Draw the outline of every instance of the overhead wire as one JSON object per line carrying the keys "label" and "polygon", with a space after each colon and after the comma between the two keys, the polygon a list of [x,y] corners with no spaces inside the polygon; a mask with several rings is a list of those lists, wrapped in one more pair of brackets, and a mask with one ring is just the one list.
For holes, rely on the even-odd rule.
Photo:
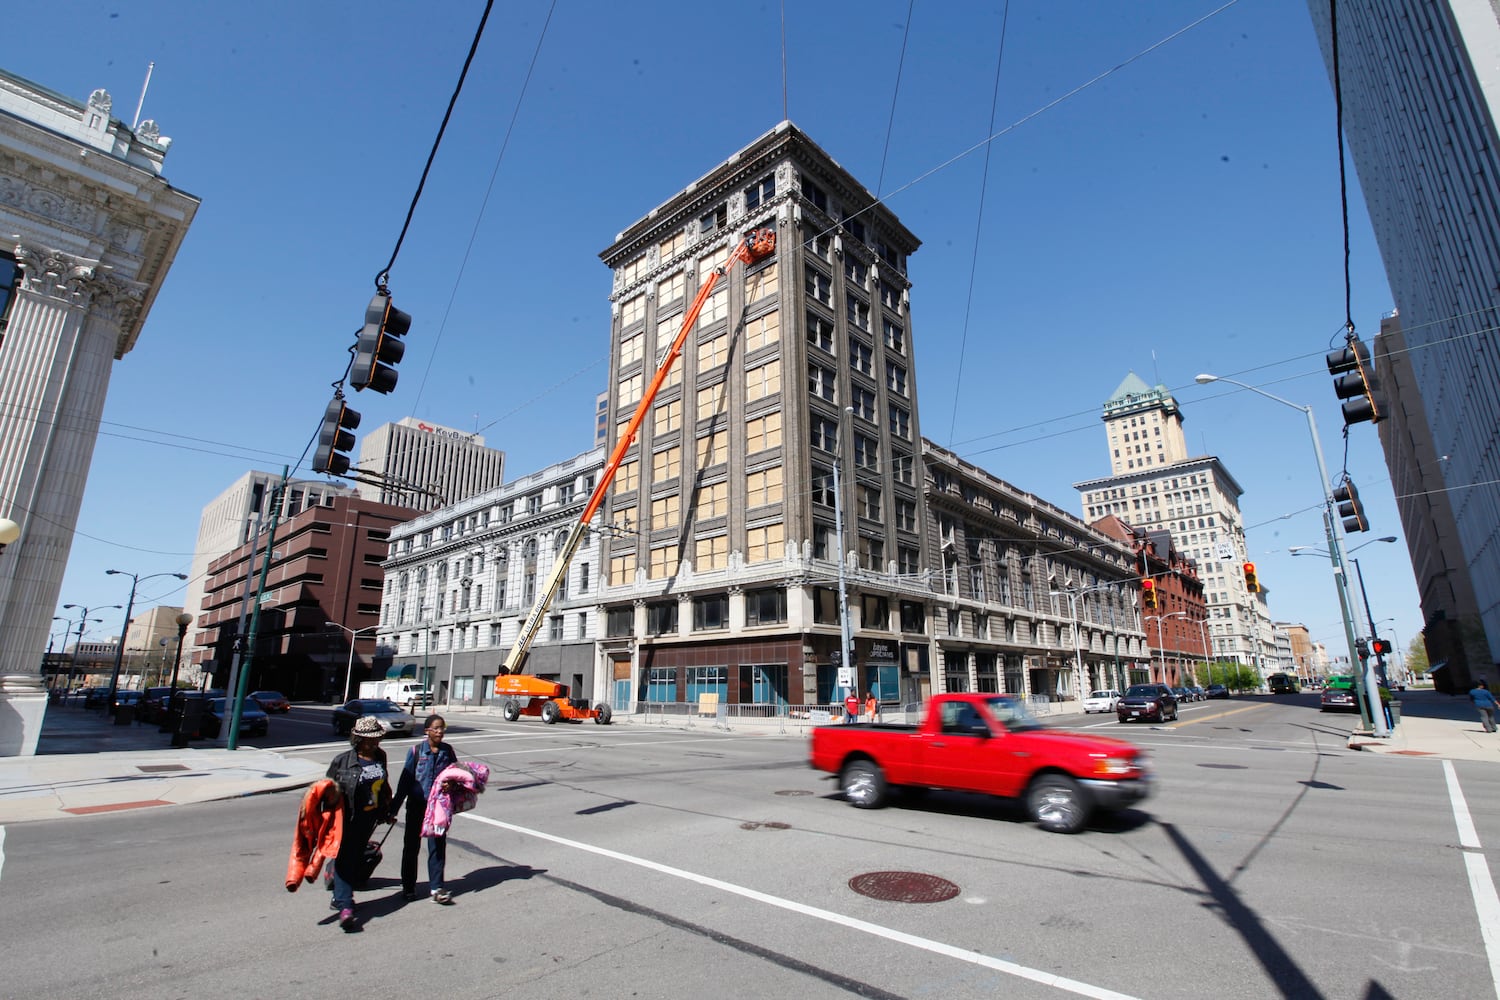
{"label": "overhead wire", "polygon": [[486,4],[456,85],[450,99],[438,131],[430,150],[415,192],[408,208],[405,219],[388,262],[375,279],[376,288],[383,292],[387,287],[389,272],[394,265],[409,228],[446,129],[483,34],[484,28],[495,0],[486,0]]}
{"label": "overhead wire", "polygon": [[421,400],[441,343],[459,288],[464,276],[502,164],[504,160],[556,6],[556,0],[552,0],[537,40],[494,163],[485,192],[475,216],[474,223],[433,340],[432,349],[412,406],[413,413]]}
{"label": "overhead wire", "polygon": [[[950,448],[955,429],[964,368],[967,342],[977,277],[977,263],[982,235],[991,157],[993,144],[986,146],[979,193],[969,275],[954,384],[953,400],[948,439]],[[998,99],[1008,22],[1009,3],[1007,2],[1002,13],[999,44],[997,54],[988,129],[993,132],[998,109]]]}
{"label": "overhead wire", "polygon": [[875,193],[878,197],[881,193],[894,126],[894,119],[898,102],[905,56],[910,33],[915,0],[909,0],[908,12],[904,22],[903,35],[897,66],[880,166]]}

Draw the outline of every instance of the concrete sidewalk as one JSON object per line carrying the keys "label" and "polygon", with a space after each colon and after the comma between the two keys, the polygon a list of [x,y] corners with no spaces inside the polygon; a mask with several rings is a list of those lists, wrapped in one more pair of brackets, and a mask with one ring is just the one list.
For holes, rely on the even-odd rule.
{"label": "concrete sidewalk", "polygon": [[[321,763],[248,746],[233,752],[211,742],[192,748],[169,748],[170,737],[147,725],[117,726],[101,712],[54,705],[48,709],[35,757],[0,758],[0,824],[64,818],[113,811],[209,801],[301,788],[320,778],[326,769]],[[1500,734],[1484,733],[1466,698],[1452,698],[1427,691],[1403,694],[1403,718],[1390,737],[1381,741],[1357,730],[1349,739],[1349,748],[1379,754],[1500,763]],[[779,719],[736,718],[721,732],[802,738],[808,728],[804,720],[792,726]],[[439,708],[454,728],[498,722],[498,711]],[[669,728],[720,729],[711,718],[683,718],[664,723]],[[630,716],[616,716],[617,724],[638,724]]]}
{"label": "concrete sidewalk", "polygon": [[113,811],[201,802],[300,788],[323,776],[325,765],[271,751],[249,748],[230,751],[210,743],[188,748],[171,748],[169,734],[160,733],[156,726],[118,725],[102,712],[73,706],[49,705],[35,756],[0,758],[0,824],[64,818]]}

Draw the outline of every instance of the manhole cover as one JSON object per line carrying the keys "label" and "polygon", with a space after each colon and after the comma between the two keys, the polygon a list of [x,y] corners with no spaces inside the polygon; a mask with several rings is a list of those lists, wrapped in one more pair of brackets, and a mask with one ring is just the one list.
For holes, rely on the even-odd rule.
{"label": "manhole cover", "polygon": [[1244,765],[1226,764],[1206,763],[1201,763],[1196,766],[1213,769],[1249,769]]}
{"label": "manhole cover", "polygon": [[782,796],[808,796],[813,794],[811,791],[802,789],[795,789],[791,790],[777,790],[774,794]]}
{"label": "manhole cover", "polygon": [[849,887],[861,895],[884,901],[912,903],[931,903],[949,900],[959,895],[959,887],[946,879],[923,873],[900,871],[883,871],[860,874],[849,880]]}
{"label": "manhole cover", "polygon": [[177,764],[166,764],[162,765],[137,765],[137,769],[146,773],[155,773],[175,771],[185,771],[190,769],[187,765]]}

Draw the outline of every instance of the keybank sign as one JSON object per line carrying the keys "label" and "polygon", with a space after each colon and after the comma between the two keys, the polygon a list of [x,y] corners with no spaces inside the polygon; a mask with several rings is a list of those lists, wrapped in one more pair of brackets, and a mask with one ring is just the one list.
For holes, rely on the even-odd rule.
{"label": "keybank sign", "polygon": [[420,421],[415,421],[414,426],[419,430],[439,436],[467,441],[474,441],[478,438],[477,434],[469,433],[434,425],[430,425]]}

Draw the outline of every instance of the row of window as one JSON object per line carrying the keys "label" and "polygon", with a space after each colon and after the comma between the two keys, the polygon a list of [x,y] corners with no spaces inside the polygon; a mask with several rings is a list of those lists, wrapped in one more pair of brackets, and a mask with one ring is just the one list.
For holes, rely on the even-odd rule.
{"label": "row of window", "polygon": [[[744,597],[746,625],[782,624],[787,621],[787,592],[781,588],[746,590]],[[691,600],[692,631],[721,630],[729,627],[729,596],[724,593],[699,595]],[[681,601],[670,599],[646,604],[645,636],[678,634]],[[865,594],[859,597],[860,625],[865,629],[891,632],[890,600],[883,595]],[[926,633],[926,608],[921,602],[903,600],[898,602],[899,615],[898,628],[902,633],[921,634]],[[611,638],[633,637],[635,628],[635,610],[632,606],[607,609],[605,635]],[[820,624],[838,624],[840,620],[836,590],[817,588],[813,591],[814,621]]]}

